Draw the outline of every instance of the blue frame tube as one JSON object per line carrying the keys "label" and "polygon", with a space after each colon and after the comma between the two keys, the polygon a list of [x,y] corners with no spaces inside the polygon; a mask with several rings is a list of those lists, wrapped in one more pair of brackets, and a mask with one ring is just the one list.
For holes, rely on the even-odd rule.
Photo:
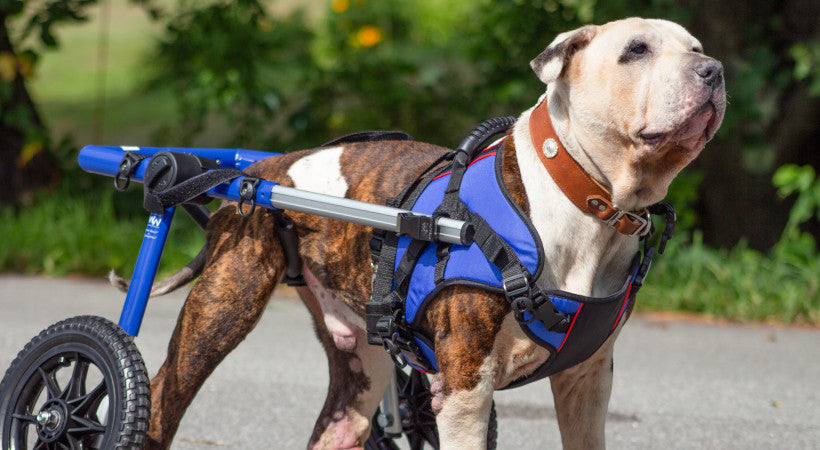
{"label": "blue frame tube", "polygon": [[150,293],[170,227],[176,207],[172,207],[165,210],[163,214],[152,213],[149,218],[144,236],[137,259],[136,264],[119,321],[119,326],[130,335],[134,336],[138,334],[145,311]]}
{"label": "blue frame tube", "polygon": [[[167,150],[182,153],[189,153],[216,161],[221,168],[231,168],[243,170],[255,162],[273,156],[278,156],[282,153],[266,152],[253,150],[237,149],[191,148],[175,148],[112,146],[98,146],[91,145],[81,148],[78,157],[78,162],[81,168],[86,171],[112,177],[117,174],[121,160],[128,150],[142,155],[151,156],[160,151]],[[134,181],[142,182],[147,165],[141,163],[133,177]]]}

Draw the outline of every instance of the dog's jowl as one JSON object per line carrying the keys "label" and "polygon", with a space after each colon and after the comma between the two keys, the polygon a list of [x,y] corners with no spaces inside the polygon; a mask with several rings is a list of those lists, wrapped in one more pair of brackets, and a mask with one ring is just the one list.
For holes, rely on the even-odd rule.
{"label": "dog's jowl", "polygon": [[[665,21],[634,18],[562,33],[529,64],[546,88],[546,94],[520,116],[494,153],[501,185],[539,244],[541,260],[531,285],[543,291],[562,290],[583,298],[605,298],[621,290],[634,267],[640,239],[646,233],[645,208],[663,199],[674,176],[697,156],[721,124],[725,107],[722,65],[706,55],[700,43],[681,26]],[[214,212],[207,226],[206,255],[200,277],[183,307],[163,366],[151,382],[152,406],[149,448],[168,448],[187,406],[214,367],[253,329],[286,268],[286,259],[274,230],[273,212],[259,209],[247,219],[236,215],[233,204]],[[329,393],[309,441],[310,448],[353,448],[362,447],[394,363],[382,347],[367,344],[364,304],[370,300],[373,271],[369,244],[372,228],[299,213],[287,213],[296,225],[306,285],[298,289],[315,320],[317,334],[326,351],[330,368]],[[493,391],[527,378],[553,362],[556,349],[565,342],[539,343],[521,324],[504,294],[473,285],[457,284],[437,290],[412,324],[429,342],[438,370],[433,379],[434,405],[442,448],[484,448]],[[250,167],[246,172],[281,184],[379,204],[397,195],[448,149],[412,141],[353,142],[269,158]],[[634,302],[627,298],[612,313],[606,335],[589,357],[548,373],[565,448],[604,448],[604,421],[611,388],[613,343]],[[575,331],[584,329],[578,305],[561,331],[569,349]]]}

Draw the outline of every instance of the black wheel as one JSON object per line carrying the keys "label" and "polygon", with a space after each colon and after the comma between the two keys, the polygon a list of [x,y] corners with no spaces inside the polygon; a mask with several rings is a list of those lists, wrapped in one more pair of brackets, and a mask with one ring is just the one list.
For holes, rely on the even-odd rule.
{"label": "black wheel", "polygon": [[103,318],[91,316],[81,316],[62,321],[46,329],[28,343],[12,363],[0,384],[0,436],[2,440],[2,450],[35,449],[140,449],[145,441],[150,410],[150,395],[149,382],[143,361],[131,337],[116,325]]}
{"label": "black wheel", "polygon": [[[426,375],[416,370],[411,370],[409,375],[397,367],[396,372],[399,400],[399,408],[402,422],[402,430],[412,450],[420,450],[427,446],[434,449],[439,449],[439,439],[435,421],[435,415],[431,408],[432,395],[430,391],[430,383]],[[382,427],[377,421],[381,411],[377,410],[372,422],[370,437],[364,446],[368,450],[391,450],[398,449],[393,437],[386,435]],[[497,415],[493,401],[488,425],[487,448],[491,450],[496,448],[497,442]]]}

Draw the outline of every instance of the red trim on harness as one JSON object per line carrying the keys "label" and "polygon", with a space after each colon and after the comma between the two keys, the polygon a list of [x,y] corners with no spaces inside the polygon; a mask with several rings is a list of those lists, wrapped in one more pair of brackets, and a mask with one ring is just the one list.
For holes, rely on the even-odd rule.
{"label": "red trim on harness", "polygon": [[562,348],[566,342],[574,326],[575,322],[579,316],[582,308],[585,304],[581,303],[578,309],[575,313],[572,321],[568,330],[567,331],[561,344],[556,351],[556,353],[560,352]]}
{"label": "red trim on harness", "polygon": [[[497,152],[491,152],[493,153],[488,153],[481,156],[472,161],[468,166],[468,167],[485,158],[491,156],[496,155]],[[440,178],[451,174],[451,170],[447,172],[443,173],[433,178],[433,180],[436,180]]]}
{"label": "red trim on harness", "polygon": [[619,322],[627,304],[631,292],[632,284],[631,282],[628,288],[621,308],[615,322],[614,323],[611,329],[611,331],[615,329],[617,326]]}

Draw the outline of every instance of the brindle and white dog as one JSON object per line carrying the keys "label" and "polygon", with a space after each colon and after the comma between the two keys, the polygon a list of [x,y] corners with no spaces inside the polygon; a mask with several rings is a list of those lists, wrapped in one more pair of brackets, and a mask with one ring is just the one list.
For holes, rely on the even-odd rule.
{"label": "brindle and white dog", "polygon": [[[721,123],[726,105],[721,63],[704,55],[701,44],[681,26],[665,21],[633,18],[596,26],[587,26],[560,35],[530,64],[546,88],[546,100],[556,133],[571,156],[596,180],[610,191],[613,203],[626,210],[638,210],[663,199],[674,176],[699,154]],[[206,263],[181,312],[164,364],[151,382],[152,406],[148,448],[168,448],[185,410],[212,369],[254,328],[285,269],[285,258],[275,233],[272,212],[259,209],[247,220],[237,215],[233,204],[214,212],[207,227]],[[309,442],[311,448],[360,448],[369,435],[370,423],[394,365],[382,347],[367,345],[364,328],[364,304],[370,297],[372,272],[368,245],[370,228],[298,213],[288,213],[297,227],[307,286],[298,289],[315,320],[317,332],[327,354],[330,370],[330,390]],[[421,327],[433,338],[440,371],[433,379],[434,405],[442,448],[482,448],[485,444],[493,391],[531,372],[548,359],[548,351],[524,336],[503,296],[464,286],[445,289],[428,307]],[[542,272],[540,285],[590,296],[604,296],[621,288],[639,239],[622,234],[570,203],[540,162],[529,131],[531,109],[522,113],[503,148],[504,184],[538,230],[549,265]],[[246,170],[250,174],[298,188],[380,204],[397,194],[446,149],[415,141],[347,144],[292,153],[258,162]],[[612,353],[616,333],[587,361],[550,377],[563,444],[567,448],[604,448],[604,425],[612,378]]]}

